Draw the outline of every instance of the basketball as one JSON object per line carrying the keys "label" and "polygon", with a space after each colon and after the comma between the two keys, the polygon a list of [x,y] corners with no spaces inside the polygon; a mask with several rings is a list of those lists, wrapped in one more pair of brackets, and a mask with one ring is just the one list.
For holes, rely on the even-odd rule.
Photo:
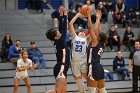
{"label": "basketball", "polygon": [[92,12],[92,8],[91,7],[87,5],[83,5],[80,12],[84,17],[87,17],[87,11],[88,11]]}

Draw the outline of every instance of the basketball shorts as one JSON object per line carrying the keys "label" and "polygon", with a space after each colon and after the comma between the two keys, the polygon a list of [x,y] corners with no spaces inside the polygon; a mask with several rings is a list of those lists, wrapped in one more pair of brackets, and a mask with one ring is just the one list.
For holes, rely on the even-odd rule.
{"label": "basketball shorts", "polygon": [[[61,65],[63,65],[61,62],[58,62],[54,67],[53,73],[54,73],[55,78],[57,78],[61,69]],[[65,64],[64,66],[64,70],[63,73],[66,79],[67,77],[68,66]]]}
{"label": "basketball shorts", "polygon": [[80,73],[87,73],[87,59],[85,58],[81,58],[81,59],[76,61],[72,60],[71,65],[72,72],[75,77],[81,76],[82,74]]}

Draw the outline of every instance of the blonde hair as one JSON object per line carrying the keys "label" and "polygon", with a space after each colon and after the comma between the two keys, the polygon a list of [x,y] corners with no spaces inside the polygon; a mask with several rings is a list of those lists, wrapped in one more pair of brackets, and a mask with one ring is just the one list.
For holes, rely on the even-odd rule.
{"label": "blonde hair", "polygon": [[23,53],[28,51],[26,50],[22,50],[21,52],[21,56],[23,56]]}

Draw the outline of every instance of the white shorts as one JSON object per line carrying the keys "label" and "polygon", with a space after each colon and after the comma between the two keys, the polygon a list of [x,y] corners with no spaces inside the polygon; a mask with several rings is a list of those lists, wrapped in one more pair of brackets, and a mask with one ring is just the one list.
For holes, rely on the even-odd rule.
{"label": "white shorts", "polygon": [[22,73],[16,72],[16,74],[15,78],[22,79],[27,78],[28,77],[28,73],[24,73],[26,72]]}
{"label": "white shorts", "polygon": [[85,58],[80,58],[76,61],[72,60],[71,65],[72,72],[75,77],[81,76],[82,74],[80,73],[87,73],[87,59]]}

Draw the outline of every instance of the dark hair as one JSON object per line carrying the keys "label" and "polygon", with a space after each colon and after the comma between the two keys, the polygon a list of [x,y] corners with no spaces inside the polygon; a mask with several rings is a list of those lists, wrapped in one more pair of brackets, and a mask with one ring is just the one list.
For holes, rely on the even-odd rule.
{"label": "dark hair", "polygon": [[106,34],[102,32],[100,32],[99,35],[99,41],[104,43],[107,44],[108,42],[108,38]]}
{"label": "dark hair", "polygon": [[17,41],[22,42],[20,40],[16,40],[15,42],[19,42]]}
{"label": "dark hair", "polygon": [[49,29],[46,33],[46,36],[49,40],[54,41],[56,41],[55,38],[56,35],[58,30],[57,28],[53,28]]}
{"label": "dark hair", "polygon": [[36,43],[33,41],[30,42],[31,45]]}
{"label": "dark hair", "polygon": [[85,32],[85,29],[80,29],[77,31],[76,32],[77,36],[80,32]]}
{"label": "dark hair", "polygon": [[139,39],[136,39],[135,42],[140,42]]}
{"label": "dark hair", "polygon": [[11,35],[9,34],[6,34],[4,37],[5,42],[6,41],[7,35],[9,35],[9,41],[11,41]]}

